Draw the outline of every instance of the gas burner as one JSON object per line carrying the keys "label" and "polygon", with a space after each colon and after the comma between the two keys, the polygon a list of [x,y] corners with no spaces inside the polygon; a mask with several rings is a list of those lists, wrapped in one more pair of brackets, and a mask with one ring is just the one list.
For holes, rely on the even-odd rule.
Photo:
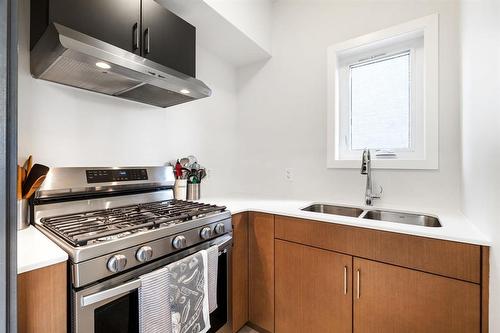
{"label": "gas burner", "polygon": [[133,234],[159,228],[167,228],[182,223],[222,212],[227,207],[177,200],[166,200],[102,210],[42,218],[40,222],[48,229],[75,247],[106,242],[129,236]]}

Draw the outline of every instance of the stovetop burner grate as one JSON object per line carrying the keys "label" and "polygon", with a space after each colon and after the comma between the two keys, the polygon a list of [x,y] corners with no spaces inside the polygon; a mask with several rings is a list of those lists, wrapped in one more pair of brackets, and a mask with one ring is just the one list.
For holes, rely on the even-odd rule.
{"label": "stovetop burner grate", "polygon": [[43,218],[40,221],[45,227],[75,247],[102,242],[119,238],[138,232],[157,228],[161,228],[199,218],[224,211],[227,207],[177,200],[169,200],[133,205],[109,209]]}

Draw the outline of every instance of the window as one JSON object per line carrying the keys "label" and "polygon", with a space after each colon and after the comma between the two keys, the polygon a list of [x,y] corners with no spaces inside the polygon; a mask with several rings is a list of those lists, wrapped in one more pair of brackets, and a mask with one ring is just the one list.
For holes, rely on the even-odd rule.
{"label": "window", "polygon": [[327,145],[328,167],[358,168],[362,150],[367,148],[372,150],[375,168],[428,169],[437,169],[437,125],[437,77],[438,73],[437,44],[437,14],[332,46],[328,51],[328,90]]}
{"label": "window", "polygon": [[396,55],[384,56],[379,59],[360,62],[349,66],[350,78],[350,116],[349,137],[351,150],[361,150],[365,148],[374,149],[401,150],[411,149],[410,133],[410,51],[405,51]]}

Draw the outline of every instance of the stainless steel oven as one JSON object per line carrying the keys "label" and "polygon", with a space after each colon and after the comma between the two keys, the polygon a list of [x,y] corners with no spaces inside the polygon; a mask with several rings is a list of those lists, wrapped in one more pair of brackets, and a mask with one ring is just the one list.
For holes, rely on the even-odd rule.
{"label": "stainless steel oven", "polygon": [[175,180],[172,167],[143,167],[71,168],[52,168],[47,175],[47,179],[35,195],[31,215],[35,226],[69,254],[69,316],[68,331],[74,333],[130,333],[138,331],[138,299],[139,277],[198,251],[216,244],[219,248],[218,307],[210,316],[212,332],[230,332],[229,278],[232,237],[231,213],[223,206],[198,202],[174,199],[173,188]]}
{"label": "stainless steel oven", "polygon": [[230,265],[231,259],[232,235],[229,233],[219,237],[163,258],[104,281],[82,288],[71,290],[71,331],[77,333],[138,333],[138,289],[140,285],[139,276],[181,259],[196,252],[214,245],[219,247],[218,275],[217,288],[217,309],[211,313],[210,318],[211,328],[210,332],[230,332],[230,293],[231,269]]}

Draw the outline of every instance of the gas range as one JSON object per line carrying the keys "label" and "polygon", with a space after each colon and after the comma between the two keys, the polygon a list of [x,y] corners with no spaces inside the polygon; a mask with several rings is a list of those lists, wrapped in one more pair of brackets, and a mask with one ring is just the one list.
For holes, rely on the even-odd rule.
{"label": "gas range", "polygon": [[174,175],[171,167],[139,167],[137,168],[55,168],[50,170],[44,183],[35,195],[32,208],[32,221],[34,225],[69,254],[70,276],[73,287],[78,288],[106,278],[109,278],[172,254],[210,241],[218,237],[231,234],[231,214],[226,207],[173,199]]}

